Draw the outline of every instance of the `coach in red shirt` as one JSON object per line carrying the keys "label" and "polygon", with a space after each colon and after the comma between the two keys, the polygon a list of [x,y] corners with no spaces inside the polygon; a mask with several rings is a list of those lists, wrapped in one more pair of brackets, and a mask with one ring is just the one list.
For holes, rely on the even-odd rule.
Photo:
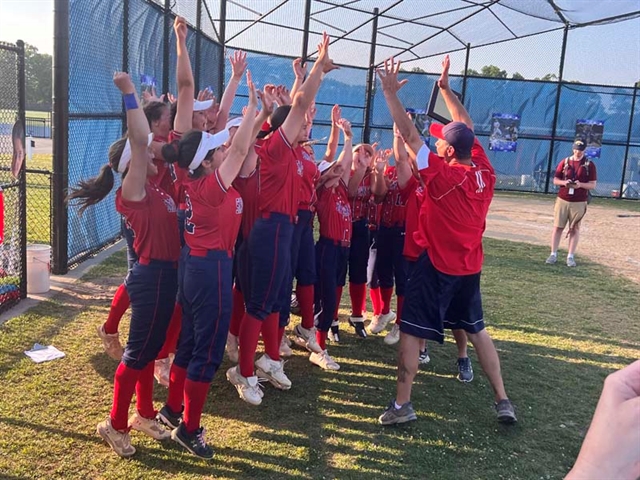
{"label": "coach in red shirt", "polygon": [[448,55],[443,62],[443,71],[438,84],[454,121],[445,126],[432,124],[430,134],[438,139],[436,145],[437,155],[429,152],[397,96],[397,91],[409,80],[397,81],[400,62],[396,63],[393,58],[385,62],[385,68],[378,71],[386,101],[394,121],[409,147],[409,154],[415,158],[426,189],[424,201],[421,207],[416,242],[426,250],[419,258],[407,283],[400,327],[400,345],[398,363],[397,396],[379,418],[380,424],[387,425],[409,422],[417,418],[410,399],[413,380],[417,372],[421,338],[444,343],[444,327],[465,330],[476,350],[481,364],[494,390],[498,420],[504,423],[516,422],[514,409],[505,391],[500,371],[500,364],[496,349],[484,327],[480,288],[480,277],[483,259],[482,240],[488,210],[493,196],[495,173],[482,147],[475,138],[472,121],[463,106],[449,88],[448,80],[449,60]]}

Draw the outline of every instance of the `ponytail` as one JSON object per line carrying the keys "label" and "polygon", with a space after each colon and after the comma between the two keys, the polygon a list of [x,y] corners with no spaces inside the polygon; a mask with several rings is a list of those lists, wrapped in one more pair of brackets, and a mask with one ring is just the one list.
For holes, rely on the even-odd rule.
{"label": "ponytail", "polygon": [[[162,155],[165,161],[169,163],[177,163],[180,168],[184,169],[188,169],[198,149],[203,133],[203,131],[192,129],[182,135],[179,141],[175,140],[162,146]],[[200,178],[204,173],[204,167],[201,165],[190,174],[191,178]],[[213,154],[214,150],[210,150],[204,159],[210,159]]]}
{"label": "ponytail", "polygon": [[[96,204],[105,198],[110,192],[114,185],[114,175],[113,170],[117,171],[120,159],[122,155],[127,138],[126,136],[117,140],[110,146],[108,154],[109,159],[109,163],[103,166],[97,176],[88,180],[81,180],[76,187],[72,187],[70,192],[65,200],[68,205],[72,200],[77,200],[80,205],[79,214],[82,215],[87,207]],[[124,178],[126,171],[121,175]]]}
{"label": "ponytail", "polygon": [[78,200],[77,204],[80,204],[79,214],[82,215],[88,206],[94,205],[101,201],[109,194],[113,187],[114,183],[114,174],[111,166],[107,164],[102,167],[98,176],[87,180],[81,180],[76,188],[72,188],[66,199],[67,204],[74,200]]}

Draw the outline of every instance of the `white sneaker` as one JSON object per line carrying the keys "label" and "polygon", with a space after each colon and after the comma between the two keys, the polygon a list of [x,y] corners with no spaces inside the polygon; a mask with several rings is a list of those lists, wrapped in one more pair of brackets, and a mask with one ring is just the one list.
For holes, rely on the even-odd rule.
{"label": "white sneaker", "polygon": [[228,332],[226,347],[225,347],[229,360],[233,363],[238,363],[239,359],[239,342],[238,337]]}
{"label": "white sneaker", "polygon": [[309,358],[310,362],[326,370],[339,370],[341,366],[330,357],[326,349],[320,353],[312,352]]}
{"label": "white sneaker", "polygon": [[545,263],[548,264],[555,264],[557,261],[557,255],[552,254],[551,253],[547,259],[546,259]]}
{"label": "white sneaker", "polygon": [[259,378],[263,378],[267,380],[277,388],[283,390],[287,390],[291,388],[291,382],[284,372],[283,367],[285,361],[279,360],[273,360],[266,354],[265,354],[257,360],[255,364],[256,368],[256,373]]}
{"label": "white sneaker", "polygon": [[96,430],[99,435],[105,440],[118,455],[125,458],[134,455],[136,451],[134,447],[131,444],[129,432],[121,432],[113,428],[111,424],[111,418],[106,418],[108,419],[98,424]]}
{"label": "white sneaker", "polygon": [[328,338],[331,342],[335,343],[339,343],[340,341],[339,319],[338,321],[337,319],[332,322],[330,330],[328,333]]}
{"label": "white sneaker", "polygon": [[299,346],[306,349],[311,352],[321,352],[322,350],[318,344],[316,338],[316,328],[307,329],[298,324],[294,329],[294,342]]}
{"label": "white sneaker", "polygon": [[375,317],[370,324],[369,329],[372,334],[377,334],[384,330],[387,325],[391,322],[395,321],[396,315],[393,311],[389,311],[389,313],[385,314],[380,314],[377,318]]}
{"label": "white sneaker", "polygon": [[171,431],[165,429],[161,423],[156,418],[150,419],[142,417],[136,412],[130,418],[128,423],[131,429],[141,432],[157,440],[164,440],[169,439],[171,435]]}
{"label": "white sneaker", "polygon": [[163,386],[167,387],[169,386],[171,365],[172,361],[168,356],[167,358],[159,359],[155,360],[154,371],[154,376],[158,383]]}
{"label": "white sneaker", "polygon": [[400,329],[398,324],[394,323],[392,328],[390,332],[386,335],[384,339],[384,343],[389,345],[393,345],[399,342],[400,338]]}
{"label": "white sneaker", "polygon": [[279,349],[280,356],[285,357],[291,357],[293,354],[289,344],[289,341],[286,335],[283,335],[281,343]]}
{"label": "white sneaker", "polygon": [[262,401],[263,395],[261,391],[257,376],[245,377],[241,375],[238,365],[227,370],[226,375],[229,382],[236,387],[239,397],[246,402],[252,405],[260,405]]}
{"label": "white sneaker", "polygon": [[121,360],[123,353],[123,348],[120,342],[119,337],[119,333],[117,332],[114,334],[107,334],[104,329],[104,325],[100,325],[97,329],[97,333],[102,342],[104,349],[108,356],[116,360]]}

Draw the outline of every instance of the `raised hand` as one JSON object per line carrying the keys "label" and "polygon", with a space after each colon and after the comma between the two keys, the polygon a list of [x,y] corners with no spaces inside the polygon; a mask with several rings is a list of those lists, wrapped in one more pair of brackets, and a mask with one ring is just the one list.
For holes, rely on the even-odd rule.
{"label": "raised hand", "polygon": [[345,139],[352,139],[353,137],[353,133],[351,128],[351,124],[348,120],[344,118],[340,118],[336,123],[337,126],[342,130],[345,137]]}
{"label": "raised hand", "polygon": [[176,37],[179,41],[185,42],[186,40],[188,30],[185,18],[180,16],[176,16],[174,23],[174,29]]}
{"label": "raised hand", "polygon": [[263,91],[258,91],[256,92],[262,104],[262,109],[265,114],[269,115],[273,112],[276,101],[275,94],[273,89],[269,88],[268,89],[269,85],[266,85]]}
{"label": "raised hand", "polygon": [[323,32],[323,37],[317,48],[318,50],[318,60],[322,67],[322,72],[326,74],[327,73],[335,69],[340,68],[334,64],[332,59],[329,56],[329,47],[330,39],[329,35],[325,32]]}
{"label": "raised hand", "polygon": [[332,124],[338,126],[338,121],[342,118],[342,114],[341,109],[339,105],[335,104],[332,108],[331,114],[331,118]]}
{"label": "raised hand", "polygon": [[275,94],[279,105],[291,105],[292,101],[289,89],[282,85],[278,85],[276,88]]}
{"label": "raised hand", "polygon": [[232,70],[232,77],[238,80],[241,79],[248,65],[246,60],[247,56],[246,52],[240,50],[236,50],[233,55],[229,56],[229,60],[231,64]]}
{"label": "raised hand", "polygon": [[400,68],[401,62],[399,61],[396,63],[393,57],[392,57],[384,61],[384,68],[380,68],[376,70],[381,82],[384,93],[395,93],[407,83],[408,78],[398,82],[398,73]]}
{"label": "raised hand", "polygon": [[375,170],[379,173],[384,173],[388,165],[388,160],[392,152],[390,149],[386,149],[378,151],[375,157]]}
{"label": "raised hand", "polygon": [[293,62],[292,64],[295,77],[299,79],[304,80],[305,77],[307,73],[307,64],[303,62],[301,58],[296,58]]}
{"label": "raised hand", "polygon": [[177,100],[177,99],[171,92],[167,92],[166,97],[169,103],[172,104],[176,102]]}
{"label": "raised hand", "polygon": [[442,62],[442,67],[443,67],[441,75],[438,81],[438,87],[445,90],[449,88],[449,79],[448,75],[450,66],[450,60],[449,55],[445,55],[445,56]]}
{"label": "raised hand", "polygon": [[214,104],[215,102],[215,98],[212,91],[207,87],[204,89],[199,91],[198,95],[197,96],[197,100],[200,101],[214,100]]}
{"label": "raised hand", "polygon": [[115,72],[113,78],[114,83],[119,90],[124,94],[133,93],[135,92],[135,88],[129,74],[124,72]]}

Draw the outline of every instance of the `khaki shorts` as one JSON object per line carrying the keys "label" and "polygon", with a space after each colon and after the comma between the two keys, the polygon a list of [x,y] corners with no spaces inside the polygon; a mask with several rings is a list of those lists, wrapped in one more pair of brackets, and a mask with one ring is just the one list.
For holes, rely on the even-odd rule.
{"label": "khaki shorts", "polygon": [[569,202],[557,197],[554,209],[554,226],[557,228],[562,228],[564,229],[568,222],[570,226],[575,227],[579,225],[581,220],[586,212],[587,208],[587,202]]}

